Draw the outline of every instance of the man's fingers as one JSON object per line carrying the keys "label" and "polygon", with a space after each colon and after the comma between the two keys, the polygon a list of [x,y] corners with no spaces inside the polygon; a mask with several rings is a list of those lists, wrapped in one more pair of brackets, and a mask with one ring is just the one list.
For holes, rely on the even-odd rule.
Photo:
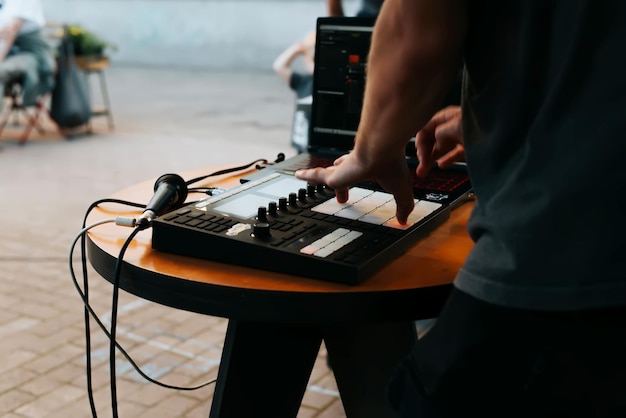
{"label": "man's fingers", "polygon": [[[326,184],[330,186],[334,183],[330,178],[334,171],[333,167],[325,168],[319,167],[315,168],[299,170],[295,172],[295,177],[313,184]],[[337,186],[334,188],[337,200],[340,203],[344,203],[348,200],[349,196],[348,188]]]}
{"label": "man's fingers", "polygon": [[315,168],[298,170],[294,174],[296,178],[312,183],[316,184],[320,183],[325,184],[326,180],[328,174],[326,169],[319,167]]}
{"label": "man's fingers", "polygon": [[462,126],[460,122],[456,119],[450,119],[452,120],[447,120],[443,123],[437,126],[435,130],[435,136],[437,139],[444,138],[448,140],[452,140],[456,142],[461,142],[462,138]]}
{"label": "man's fingers", "polygon": [[457,162],[465,160],[464,146],[459,144],[451,151],[445,154],[437,160],[437,163],[440,168],[446,168]]}
{"label": "man's fingers", "polygon": [[435,136],[428,130],[422,130],[416,134],[416,140],[415,144],[416,148],[416,155],[419,163],[416,171],[417,177],[425,177],[428,172],[434,163],[435,159],[433,157],[433,150],[435,143]]}
{"label": "man's fingers", "polygon": [[393,194],[396,201],[396,217],[399,223],[405,225],[407,222],[408,217],[414,208],[414,198],[411,186]]}
{"label": "man's fingers", "polygon": [[347,188],[336,188],[335,191],[336,198],[339,203],[344,203],[348,201],[349,197],[349,193]]}
{"label": "man's fingers", "polygon": [[[419,164],[416,170],[417,176],[424,178],[437,159],[439,163],[450,164],[463,158],[463,155],[459,154],[458,148],[458,144],[462,144],[462,139],[461,108],[458,106],[450,106],[436,113],[426,125],[416,134],[416,153],[418,158]],[[450,160],[449,158],[458,158],[454,161]],[[451,151],[453,153],[448,156]]]}
{"label": "man's fingers", "polygon": [[397,206],[396,217],[399,223],[403,225],[406,225],[408,217],[414,208],[414,202],[411,198],[410,202],[402,202],[404,203],[397,202]]}

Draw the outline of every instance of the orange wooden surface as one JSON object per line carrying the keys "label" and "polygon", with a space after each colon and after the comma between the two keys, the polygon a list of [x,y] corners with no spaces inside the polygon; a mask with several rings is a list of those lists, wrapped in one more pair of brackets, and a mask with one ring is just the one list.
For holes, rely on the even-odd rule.
{"label": "orange wooden surface", "polygon": [[[453,210],[450,219],[403,255],[392,262],[359,285],[346,285],[193,258],[160,252],[151,248],[151,229],[140,232],[125,254],[124,261],[146,271],[177,278],[220,286],[256,290],[266,290],[282,292],[379,292],[408,289],[413,289],[450,284],[473,244],[466,231],[466,223],[474,202],[468,202]],[[106,223],[89,231],[89,239],[100,249],[116,258],[131,229]],[[147,204],[153,193],[154,179],[134,185],[115,194],[111,197]],[[88,224],[103,219],[141,214],[141,211],[106,203],[93,211],[88,220]],[[206,180],[189,187],[212,186],[230,188],[239,184],[238,179],[243,172]],[[210,173],[224,167],[219,167],[181,173],[186,180]],[[189,194],[187,202],[199,200],[207,196],[200,194]]]}

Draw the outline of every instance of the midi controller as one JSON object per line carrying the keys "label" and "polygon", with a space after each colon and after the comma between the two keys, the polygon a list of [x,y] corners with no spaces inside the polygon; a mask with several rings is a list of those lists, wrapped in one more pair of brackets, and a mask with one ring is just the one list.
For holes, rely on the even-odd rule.
{"label": "midi controller", "polygon": [[345,203],[337,203],[333,190],[323,185],[310,185],[290,175],[273,173],[264,178],[246,183],[218,195],[202,200],[156,218],[153,223],[152,247],[157,250],[232,264],[347,284],[357,284],[400,255],[447,219],[451,208],[436,202],[416,199],[415,208],[406,225],[399,224],[395,218],[396,205],[392,195],[381,191],[356,186],[349,190],[349,200]]}

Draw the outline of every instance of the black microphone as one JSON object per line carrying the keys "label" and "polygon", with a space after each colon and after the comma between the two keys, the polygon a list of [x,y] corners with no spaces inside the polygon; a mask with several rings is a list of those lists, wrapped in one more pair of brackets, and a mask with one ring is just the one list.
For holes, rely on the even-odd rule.
{"label": "black microphone", "polygon": [[142,215],[138,218],[137,223],[140,226],[146,227],[152,223],[153,219],[171,210],[181,207],[187,197],[188,189],[186,182],[182,177],[176,174],[164,174],[157,179],[154,186],[154,194],[146,206]]}

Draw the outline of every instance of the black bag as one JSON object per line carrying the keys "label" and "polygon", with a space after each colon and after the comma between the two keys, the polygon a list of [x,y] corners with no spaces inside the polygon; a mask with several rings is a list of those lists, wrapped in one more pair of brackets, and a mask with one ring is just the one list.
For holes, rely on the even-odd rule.
{"label": "black bag", "polygon": [[71,40],[69,36],[69,30],[66,26],[64,33],[65,33],[58,48],[58,65],[55,86],[52,92],[50,114],[51,118],[62,128],[75,128],[87,123],[91,117],[91,107],[89,97],[88,86],[86,76],[76,65]]}

